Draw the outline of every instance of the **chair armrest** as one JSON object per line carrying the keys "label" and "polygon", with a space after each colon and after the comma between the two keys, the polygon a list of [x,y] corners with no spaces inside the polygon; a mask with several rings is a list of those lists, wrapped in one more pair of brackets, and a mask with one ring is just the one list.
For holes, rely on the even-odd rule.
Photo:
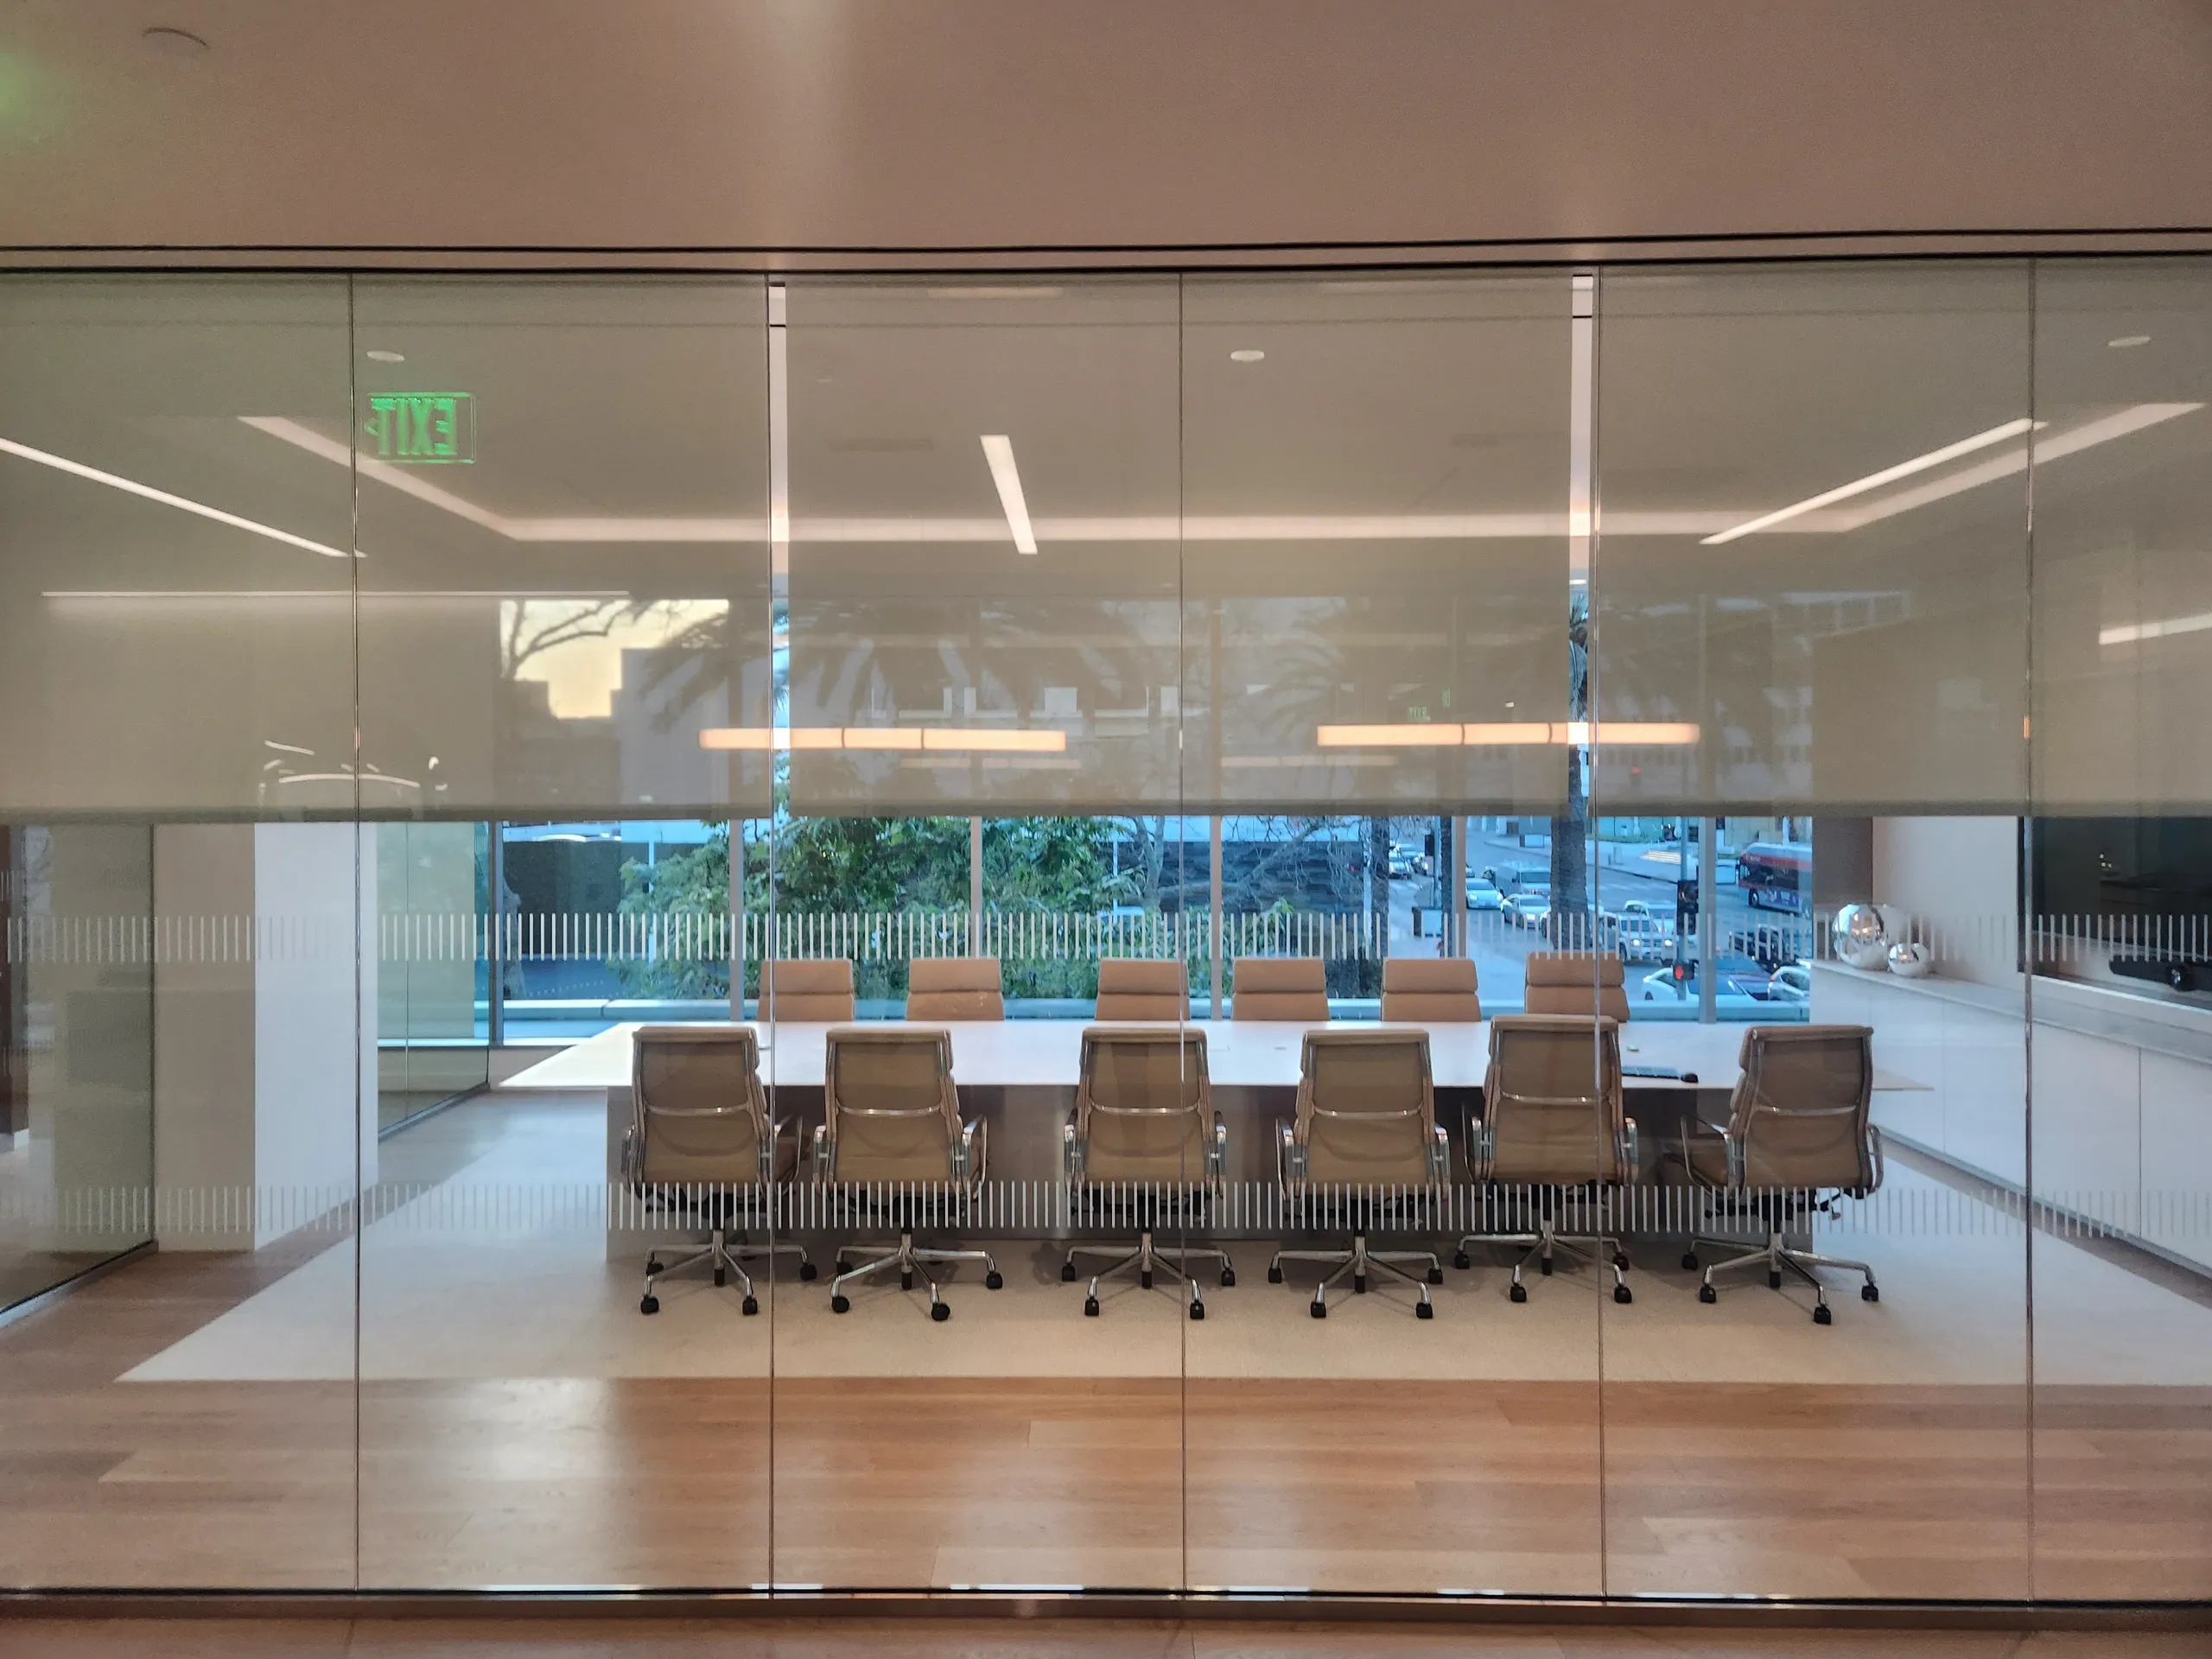
{"label": "chair armrest", "polygon": [[970,1120],[963,1125],[960,1137],[952,1148],[951,1173],[955,1179],[969,1182],[980,1182],[983,1176],[987,1149],[987,1126],[980,1120]]}
{"label": "chair armrest", "polygon": [[1873,1174],[1872,1189],[1878,1189],[1882,1185],[1885,1173],[1885,1152],[1884,1138],[1878,1128],[1870,1123],[1867,1130],[1872,1155],[1872,1164]]}
{"label": "chair armrest", "polygon": [[625,1128],[619,1166],[623,1179],[632,1185],[642,1182],[642,1150],[635,1124]]}
{"label": "chair armrest", "polygon": [[1293,1122],[1286,1120],[1278,1120],[1277,1152],[1279,1179],[1286,1183],[1305,1178],[1306,1161],[1305,1149],[1296,1144]]}
{"label": "chair armrest", "polygon": [[1449,1146],[1447,1132],[1441,1125],[1432,1126],[1431,1139],[1427,1152],[1429,1173],[1432,1181],[1440,1185],[1449,1181]]}
{"label": "chair armrest", "polygon": [[1699,1135],[1719,1138],[1726,1150],[1728,1174],[1727,1185],[1740,1185],[1737,1171],[1741,1154],[1725,1127],[1705,1123],[1693,1116],[1683,1120],[1679,1136],[1677,1154],[1686,1174],[1694,1183],[1700,1180],[1691,1151],[1691,1141]]}
{"label": "chair armrest", "polygon": [[1618,1140],[1617,1151],[1624,1181],[1634,1181],[1639,1178],[1641,1171],[1639,1129],[1635,1118],[1624,1118],[1623,1129]]}
{"label": "chair armrest", "polygon": [[835,1141],[830,1137],[827,1124],[815,1126],[813,1139],[813,1161],[815,1178],[824,1182],[834,1179],[836,1157]]}
{"label": "chair armrest", "polygon": [[1071,1119],[1063,1125],[1062,1138],[1063,1167],[1064,1174],[1071,1178],[1078,1177],[1084,1173],[1088,1143],[1077,1138],[1075,1122]]}
{"label": "chair armrest", "polygon": [[1206,1150],[1206,1176],[1209,1183],[1218,1183],[1225,1178],[1226,1157],[1228,1137],[1225,1122],[1217,1113],[1214,1119],[1211,1136]]}

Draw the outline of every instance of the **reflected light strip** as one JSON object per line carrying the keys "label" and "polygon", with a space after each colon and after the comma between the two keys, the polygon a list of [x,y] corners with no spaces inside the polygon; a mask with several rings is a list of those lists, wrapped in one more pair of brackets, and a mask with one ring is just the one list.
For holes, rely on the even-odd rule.
{"label": "reflected light strip", "polygon": [[1720,545],[1946,463],[1967,454],[2019,436],[2044,424],[2022,417],[1908,460],[1703,538],[1701,545]]}
{"label": "reflected light strip", "polygon": [[1596,722],[1520,722],[1459,724],[1430,722],[1361,725],[1324,725],[1317,728],[1317,744],[1323,748],[1377,747],[1516,747],[1564,744],[1584,745],[1684,746],[1700,742],[1701,730],[1696,723],[1617,721]]}
{"label": "reflected light strip", "polygon": [[1064,753],[1067,746],[1067,733],[1056,728],[1014,730],[945,728],[705,728],[699,733],[699,747],[712,751],[816,750],[820,749],[963,752]]}
{"label": "reflected light strip", "polygon": [[342,559],[351,556],[346,551],[124,478],[14,441],[0,438],[0,451],[244,531],[329,557]]}
{"label": "reflected light strip", "polygon": [[984,435],[979,438],[1010,531],[1020,554],[1034,555],[1038,550],[1009,437],[1003,435]]}
{"label": "reflected light strip", "polygon": [[2099,632],[2098,643],[2101,645],[2115,645],[2212,630],[2212,613],[2193,614],[2103,628]]}

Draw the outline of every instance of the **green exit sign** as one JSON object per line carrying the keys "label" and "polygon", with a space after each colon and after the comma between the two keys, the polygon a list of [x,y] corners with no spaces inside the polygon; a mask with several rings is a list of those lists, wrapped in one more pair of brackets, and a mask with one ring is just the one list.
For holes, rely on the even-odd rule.
{"label": "green exit sign", "polygon": [[372,458],[391,463],[417,465],[471,464],[474,461],[475,417],[473,395],[464,392],[372,393],[364,429]]}

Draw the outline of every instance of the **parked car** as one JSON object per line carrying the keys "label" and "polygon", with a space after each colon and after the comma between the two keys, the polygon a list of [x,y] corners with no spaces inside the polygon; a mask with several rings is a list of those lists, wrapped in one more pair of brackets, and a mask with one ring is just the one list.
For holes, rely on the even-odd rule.
{"label": "parked car", "polygon": [[1541,929],[1549,918],[1549,903],[1547,893],[1516,893],[1503,900],[1502,911],[1507,920],[1516,926]]}
{"label": "parked car", "polygon": [[1469,912],[1502,912],[1505,905],[1504,896],[1496,886],[1478,877],[1470,877],[1466,889],[1466,903]]}
{"label": "parked car", "polygon": [[[1764,1002],[1770,1000],[1770,975],[1752,958],[1735,954],[1723,954],[1715,965],[1717,997]],[[1643,977],[1643,1001],[1652,1001],[1663,997],[1684,1001],[1694,1000],[1700,995],[1700,963],[1694,961],[1662,969]]]}
{"label": "parked car", "polygon": [[1414,855],[1410,849],[1393,844],[1388,857],[1388,877],[1393,880],[1411,879],[1415,873]]}
{"label": "parked car", "polygon": [[1779,1002],[1808,1002],[1810,997],[1811,983],[1809,967],[1802,963],[1784,964],[1775,969],[1770,980],[1768,1000]]}
{"label": "parked car", "polygon": [[1670,963],[1675,954],[1676,942],[1673,931],[1659,919],[1646,913],[1623,913],[1612,931],[1614,945],[1624,963]]}
{"label": "parked car", "polygon": [[1618,908],[1618,914],[1624,918],[1634,916],[1649,916],[1654,913],[1647,902],[1642,899],[1631,899],[1622,902]]}

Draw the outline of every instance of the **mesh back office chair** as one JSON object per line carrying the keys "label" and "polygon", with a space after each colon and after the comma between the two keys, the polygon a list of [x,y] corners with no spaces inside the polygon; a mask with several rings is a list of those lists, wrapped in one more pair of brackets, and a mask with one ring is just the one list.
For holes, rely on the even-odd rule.
{"label": "mesh back office chair", "polygon": [[1290,1020],[1325,1023],[1329,1020],[1324,964],[1320,958],[1240,957],[1234,960],[1231,1004],[1234,1020]]}
{"label": "mesh back office chair", "polygon": [[1510,1214],[1526,1210],[1535,1217],[1534,1230],[1469,1234],[1457,1246],[1455,1266],[1471,1266],[1471,1243],[1527,1246],[1513,1269],[1509,1299],[1518,1304],[1528,1300],[1522,1274],[1531,1260],[1548,1276],[1560,1253],[1590,1260],[1610,1256],[1617,1303],[1634,1300],[1624,1276],[1630,1261],[1618,1240],[1602,1232],[1564,1236],[1558,1231],[1559,1211],[1570,1198],[1635,1179],[1638,1160],[1635,1123],[1625,1116],[1618,1025],[1611,1018],[1554,1014],[1500,1017],[1491,1022],[1482,1119],[1467,1126],[1468,1161],[1472,1179],[1489,1187],[1488,1198],[1503,1197]]}
{"label": "mesh back office chair", "polygon": [[[1765,1265],[1770,1287],[1779,1289],[1785,1268],[1814,1286],[1815,1323],[1833,1322],[1815,1268],[1824,1267],[1861,1273],[1863,1300],[1877,1302],[1880,1295],[1870,1265],[1789,1247],[1784,1234],[1807,1226],[1815,1212],[1832,1213],[1835,1196],[1863,1197],[1880,1186],[1885,1168],[1879,1133],[1869,1122],[1872,1079],[1872,1030],[1865,1026],[1750,1027],[1743,1035],[1738,1079],[1726,1128],[1685,1123],[1679,1156],[1693,1183],[1706,1198],[1707,1218],[1718,1212],[1756,1218],[1764,1224],[1765,1244],[1706,1268],[1699,1294],[1704,1303],[1717,1301],[1713,1274],[1756,1263]],[[1698,1268],[1700,1243],[1738,1244],[1694,1231],[1683,1266]]]}
{"label": "mesh back office chair", "polygon": [[1215,1247],[1190,1247],[1163,1253],[1154,1248],[1154,1228],[1161,1205],[1178,1206],[1185,1213],[1218,1192],[1225,1173],[1226,1128],[1212,1109],[1204,1032],[1094,1027],[1084,1032],[1075,1110],[1064,1129],[1064,1165],[1077,1205],[1130,1213],[1140,1232],[1133,1249],[1120,1242],[1076,1244],[1066,1252],[1061,1280],[1073,1281],[1077,1255],[1108,1255],[1116,1259],[1090,1280],[1084,1313],[1096,1317],[1100,1281],[1135,1272],[1142,1288],[1154,1288],[1154,1274],[1163,1258],[1176,1262],[1179,1283],[1188,1283],[1190,1318],[1204,1319],[1205,1304],[1190,1264],[1194,1258],[1217,1262],[1221,1285],[1234,1286],[1234,1267],[1225,1251]]}
{"label": "mesh back office chair", "polygon": [[1548,951],[1531,953],[1526,960],[1524,1011],[1529,1014],[1593,1015],[1624,1023],[1631,1014],[1625,992],[1624,963],[1613,952]]}
{"label": "mesh back office chair", "polygon": [[997,1291],[1004,1282],[993,1257],[986,1251],[916,1248],[916,1224],[966,1207],[980,1187],[985,1173],[987,1137],[979,1122],[961,1122],[953,1077],[950,1033],[940,1029],[857,1026],[833,1028],[827,1035],[823,1124],[816,1130],[815,1163],[817,1179],[847,1186],[853,1203],[886,1217],[900,1238],[892,1251],[848,1269],[849,1246],[837,1250],[830,1307],[839,1314],[850,1310],[845,1287],[895,1267],[907,1291],[918,1273],[928,1284],[933,1320],[950,1318],[928,1265],[980,1261],[987,1268],[986,1287]]}
{"label": "mesh back office chair", "polygon": [[905,1017],[910,1021],[999,1020],[1004,1018],[1000,960],[995,957],[916,958],[910,963],[909,990]]}
{"label": "mesh back office chair", "polygon": [[1479,1022],[1482,1018],[1476,962],[1471,957],[1393,957],[1383,962],[1381,1017],[1384,1022],[1433,1023]]}
{"label": "mesh back office chair", "polygon": [[[1279,1173],[1293,1217],[1331,1220],[1352,1230],[1351,1248],[1340,1250],[1286,1249],[1277,1252],[1268,1268],[1270,1283],[1281,1283],[1285,1261],[1311,1262],[1337,1268],[1315,1287],[1309,1312],[1317,1319],[1327,1316],[1326,1291],[1350,1275],[1355,1294],[1364,1294],[1370,1273],[1386,1274],[1418,1288],[1417,1318],[1433,1317],[1427,1286],[1443,1282],[1441,1265],[1432,1252],[1370,1250],[1366,1236],[1376,1212],[1413,1207],[1431,1198],[1448,1178],[1448,1141],[1434,1118],[1427,1033],[1372,1030],[1308,1032],[1304,1039],[1295,1120],[1278,1125]],[[1425,1264],[1421,1277],[1404,1270],[1407,1263]]]}
{"label": "mesh back office chair", "polygon": [[775,1183],[791,1178],[798,1148],[769,1118],[759,1074],[758,1038],[751,1027],[644,1027],[633,1033],[632,1119],[624,1140],[623,1166],[632,1190],[654,1208],[694,1217],[709,1230],[706,1243],[664,1266],[657,1250],[649,1253],[640,1313],[658,1313],[657,1279],[705,1262],[719,1287],[734,1272],[743,1287],[742,1313],[757,1314],[759,1304],[743,1262],[787,1253],[799,1257],[801,1278],[812,1279],[815,1270],[799,1245],[790,1242],[758,1244],[730,1242]]}
{"label": "mesh back office chair", "polygon": [[1096,1017],[1101,1021],[1188,1020],[1190,1014],[1185,965],[1179,961],[1107,959],[1100,961]]}
{"label": "mesh back office chair", "polygon": [[814,1023],[849,1023],[856,1018],[853,964],[849,959],[804,959],[778,958],[764,963],[760,1004],[762,1019]]}

